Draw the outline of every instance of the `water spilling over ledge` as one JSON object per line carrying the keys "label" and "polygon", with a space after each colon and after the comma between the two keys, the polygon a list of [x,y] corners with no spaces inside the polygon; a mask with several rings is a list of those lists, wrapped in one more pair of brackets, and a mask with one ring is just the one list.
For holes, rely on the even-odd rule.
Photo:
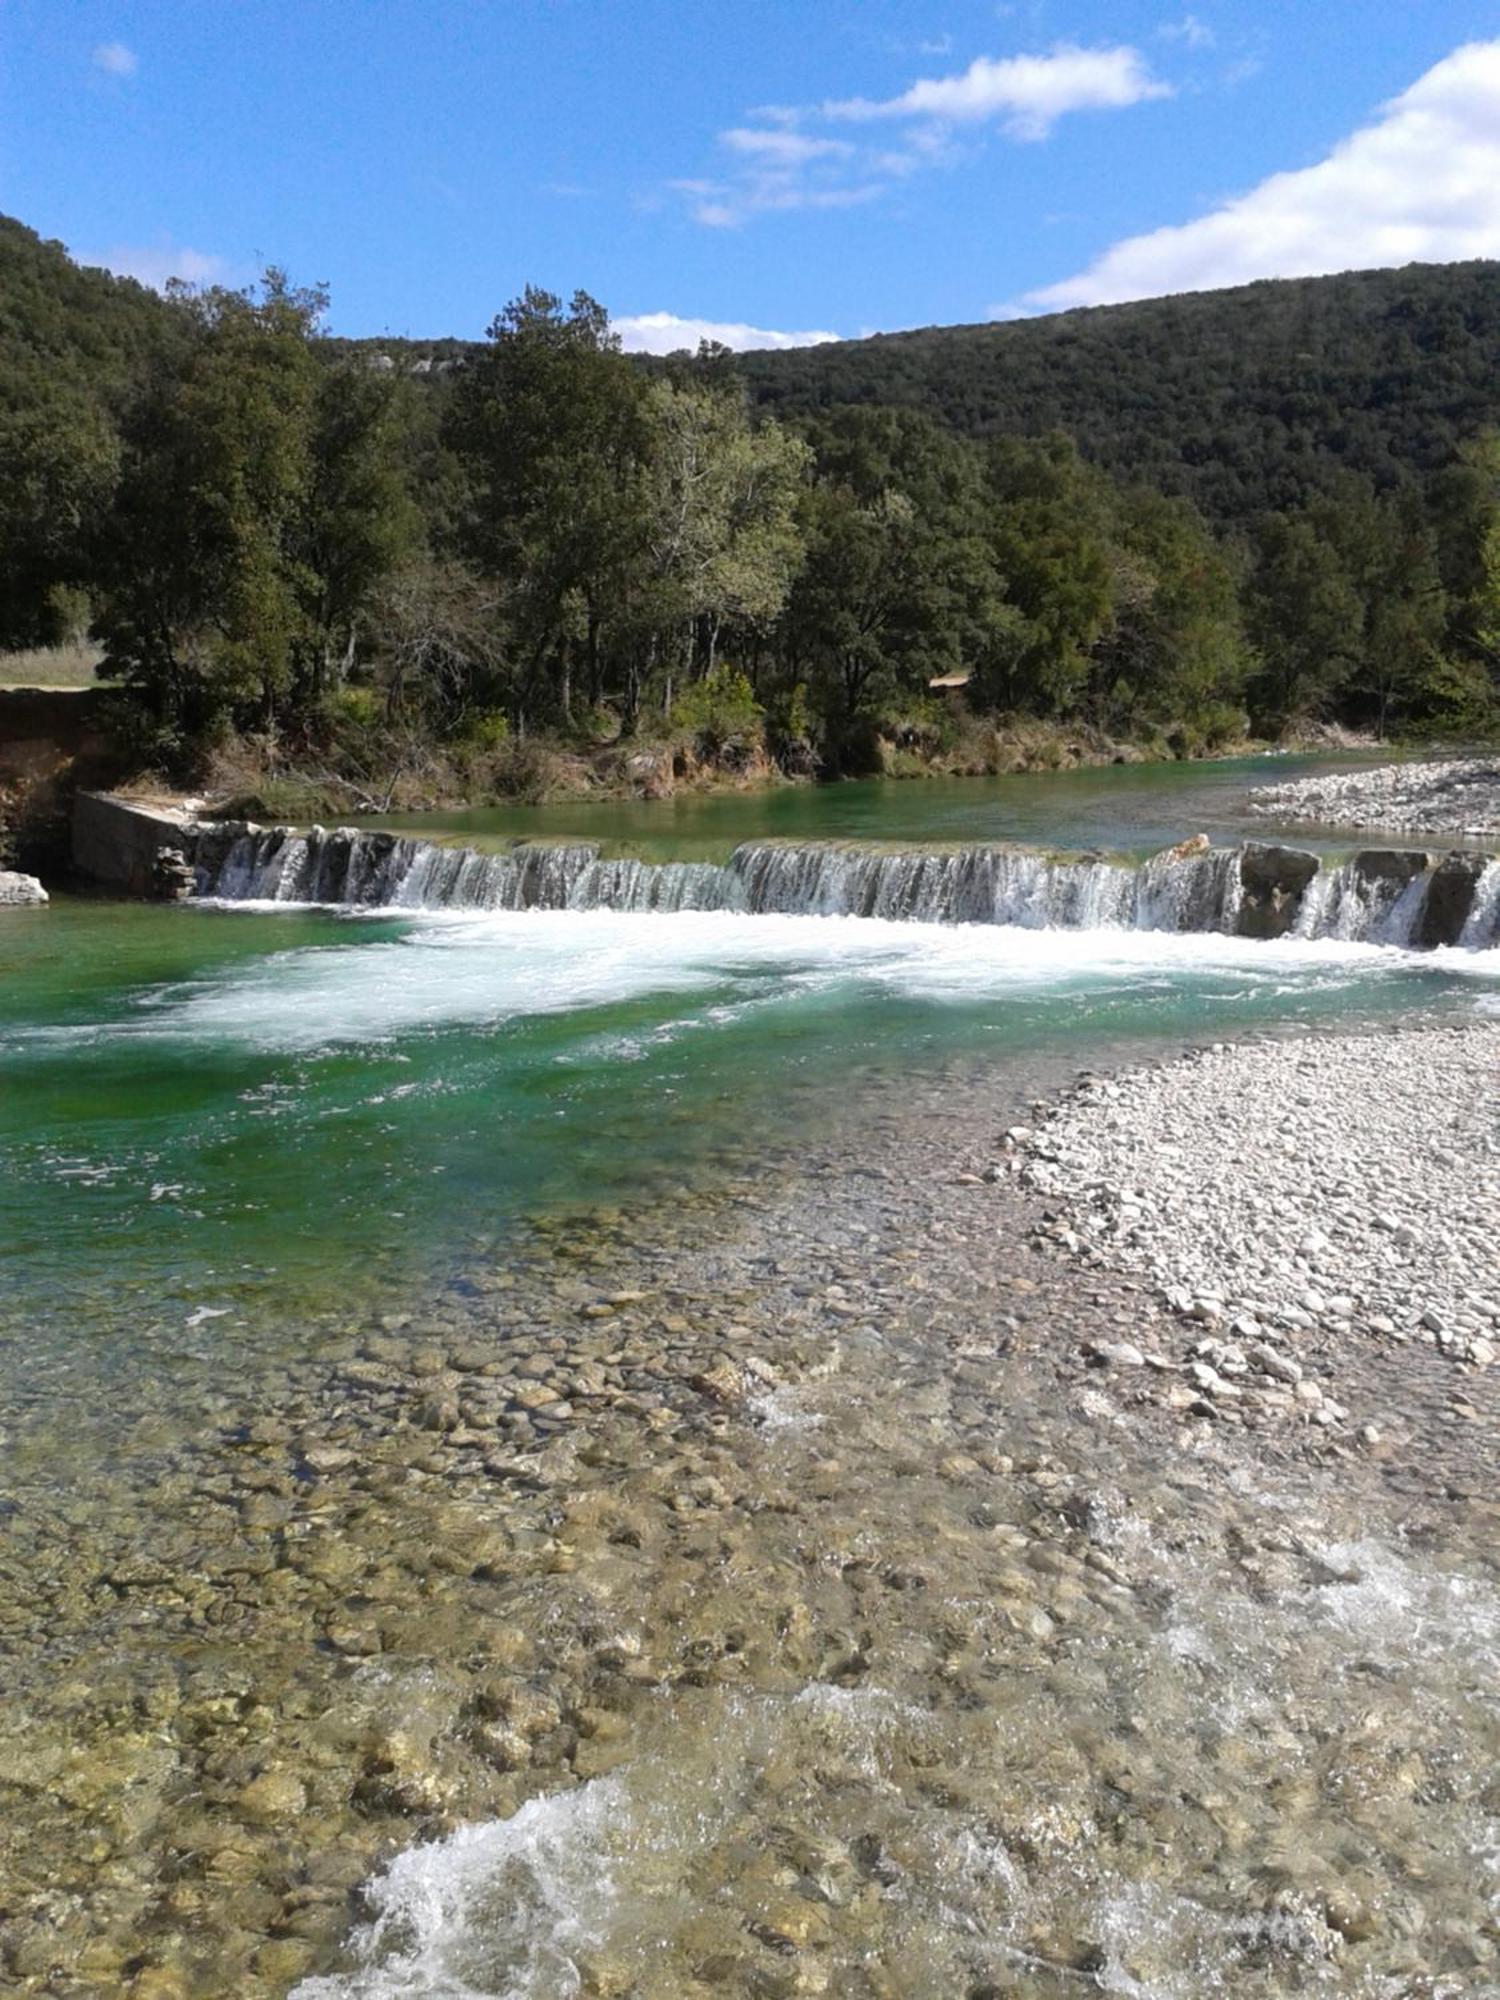
{"label": "water spilling over ledge", "polygon": [[1334,938],[1424,949],[1455,945],[1481,949],[1500,943],[1500,862],[1475,854],[1371,849],[1337,863],[1302,850],[1265,844],[1175,849],[1137,866],[1090,858],[1059,858],[1011,846],[892,850],[831,844],[746,843],[722,863],[607,859],[589,845],[523,846],[499,855],[424,842],[379,831],[269,828],[236,824],[196,828],[189,838],[196,896],[226,900],[458,911],[613,909],[638,913],[725,910],[753,914],[837,915],[940,924],[973,923],[1073,930],[1102,928],[1218,933],[1254,938]]}

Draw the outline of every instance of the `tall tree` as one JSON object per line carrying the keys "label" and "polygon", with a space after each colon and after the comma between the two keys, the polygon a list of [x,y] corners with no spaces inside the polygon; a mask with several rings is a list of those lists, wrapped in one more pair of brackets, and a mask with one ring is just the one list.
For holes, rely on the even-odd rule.
{"label": "tall tree", "polygon": [[1247,629],[1258,660],[1251,688],[1252,711],[1259,723],[1274,729],[1299,718],[1328,716],[1355,668],[1364,606],[1338,550],[1309,515],[1276,513],[1259,522],[1253,541],[1253,560],[1245,594]]}
{"label": "tall tree", "polygon": [[1110,731],[1181,726],[1187,739],[1240,734],[1246,725],[1240,706],[1252,662],[1240,615],[1235,568],[1191,502],[1137,488],[1118,495],[1111,512],[1111,616],[1091,655],[1088,704],[1095,720]]}
{"label": "tall tree", "polygon": [[995,572],[980,526],[981,488],[975,450],[913,412],[852,410],[836,412],[812,432],[819,476],[804,505],[807,564],[791,595],[782,633],[786,656],[809,682],[837,761],[863,757],[869,719],[881,703],[924,696],[930,679],[964,670],[984,646],[999,608]]}
{"label": "tall tree", "polygon": [[[608,623],[643,555],[643,483],[651,445],[645,380],[623,355],[602,307],[580,291],[567,308],[552,294],[530,287],[491,323],[488,346],[465,374],[451,411],[450,439],[470,471],[473,498],[464,541],[485,572],[508,581],[519,663],[513,699],[517,724],[572,712],[576,660],[581,655],[591,701],[602,696]],[[639,669],[628,711],[638,704]]]}
{"label": "tall tree", "polygon": [[167,730],[198,736],[222,715],[270,724],[293,681],[296,651],[307,639],[306,604],[317,588],[302,542],[313,479],[311,441],[320,372],[309,343],[327,301],[319,290],[296,290],[273,268],[257,294],[216,290],[175,301],[193,327],[186,365],[158,380],[129,415],[125,430],[125,463],[95,627],[105,646],[104,670],[130,687]]}
{"label": "tall tree", "polygon": [[398,454],[402,385],[352,360],[326,367],[316,386],[309,413],[308,466],[300,515],[292,522],[289,552],[295,561],[302,622],[293,650],[295,700],[309,706],[346,678],[356,662],[368,612],[384,581],[417,553],[421,523],[405,482]]}
{"label": "tall tree", "polygon": [[1087,690],[1093,649],[1110,624],[1114,584],[1106,485],[1083,464],[1069,440],[1056,436],[1043,440],[999,440],[990,449],[987,462],[986,536],[1011,615],[998,623],[984,654],[976,694],[999,707],[1041,714],[1076,714]]}
{"label": "tall tree", "polygon": [[664,381],[654,384],[650,395],[651,455],[644,496],[647,513],[646,608],[664,663],[663,705],[670,711],[673,684],[715,670],[722,631],[730,624],[763,628],[779,614],[804,556],[797,519],[798,492],[811,455],[807,446],[771,421],[752,428],[741,391],[732,381],[709,388]]}

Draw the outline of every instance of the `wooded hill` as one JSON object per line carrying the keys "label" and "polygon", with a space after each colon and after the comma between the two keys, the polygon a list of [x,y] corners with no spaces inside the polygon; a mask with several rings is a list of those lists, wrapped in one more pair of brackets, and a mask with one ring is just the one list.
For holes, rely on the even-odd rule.
{"label": "wooded hill", "polygon": [[1500,729],[1500,269],[1490,263],[1278,284],[1030,322],[906,335],[773,356],[625,356],[598,301],[528,290],[497,313],[486,343],[337,341],[326,334],[327,295],[269,270],[260,288],[156,294],[70,262],[62,248],[0,218],[0,646],[43,645],[90,631],[148,760],[177,769],[238,743],[383,796],[393,761],[463,794],[535,784],[536,744],[587,754],[653,740],[678,758],[829,772],[883,767],[895,753],[992,769],[1013,721],[1190,751],[1315,720],[1476,733]]}
{"label": "wooded hill", "polygon": [[1290,510],[1334,489],[1341,470],[1367,476],[1381,492],[1441,469],[1465,441],[1500,424],[1500,262],[1477,261],[1254,283],[1243,287],[1070,312],[1034,320],[925,329],[778,353],[746,354],[738,364],[758,405],[782,418],[851,403],[917,407],[972,438],[1066,432],[1090,460],[1123,479],[1186,495],[1216,524],[1239,524],[1266,510]]}

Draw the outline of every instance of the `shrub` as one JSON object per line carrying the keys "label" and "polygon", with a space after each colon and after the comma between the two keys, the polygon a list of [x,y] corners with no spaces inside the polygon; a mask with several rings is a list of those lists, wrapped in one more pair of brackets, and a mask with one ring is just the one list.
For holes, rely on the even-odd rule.
{"label": "shrub", "polygon": [[461,740],[465,747],[483,753],[500,751],[510,741],[511,731],[508,719],[502,711],[491,709],[478,712],[471,717],[463,731]]}
{"label": "shrub", "polygon": [[761,741],[765,716],[747,676],[728,665],[717,667],[700,681],[691,684],[676,701],[672,719],[675,731],[692,739],[701,755],[710,758],[718,758],[732,746],[748,747]]}

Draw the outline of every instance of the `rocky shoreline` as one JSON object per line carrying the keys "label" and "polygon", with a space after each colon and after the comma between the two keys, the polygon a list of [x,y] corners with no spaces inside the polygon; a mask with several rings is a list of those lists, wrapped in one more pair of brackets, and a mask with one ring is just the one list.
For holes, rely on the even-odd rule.
{"label": "rocky shoreline", "polygon": [[[1362,1344],[1424,1345],[1471,1372],[1487,1370],[1500,1354],[1500,1287],[1493,1262],[1500,1215],[1500,1021],[1335,1038],[1217,1046],[1170,1064],[1082,1082],[1037,1129],[1013,1134],[1011,1163],[1029,1186],[1060,1201],[1039,1232],[1065,1254],[1093,1266],[1144,1272],[1172,1330],[1164,1353],[1133,1340],[1101,1344],[1090,1357],[1105,1369],[1145,1369],[1161,1378],[1164,1399],[1196,1415],[1218,1418],[1249,1405],[1332,1427],[1351,1415],[1324,1372],[1360,1383]],[[1380,1423],[1367,1420],[1359,1436],[1377,1443]]]}
{"label": "rocky shoreline", "polygon": [[[1484,1372],[1419,1340],[1371,1349],[1402,1366],[1405,1402],[1378,1442],[1357,1440],[1367,1407],[1389,1405],[1316,1330],[1278,1340],[1323,1401],[1269,1376],[1255,1396],[1205,1394],[1191,1354],[1137,1366],[1111,1350],[1161,1351],[1177,1325],[1152,1273],[1102,1237],[1085,1276],[1027,1168],[1068,1170],[1069,1121],[1149,1099],[1152,1078],[1214,1080],[1215,1053],[1081,1087],[1025,1139],[1018,1082],[974,1072],[869,1084],[845,1128],[696,1199],[551,1219],[441,1297],[318,1335],[284,1380],[233,1390],[195,1439],[143,1460],[137,1515],[20,1491],[4,1562],[0,1631],[20,1663],[0,1735],[6,1973],[21,1992],[123,1992],[142,2000],[454,1990],[930,2000],[997,1990],[1042,2000],[1106,1980],[1154,1989],[1189,1966],[1256,2000],[1319,1981],[1481,1976],[1495,1967],[1481,1881],[1462,1865],[1500,1743],[1490,1715],[1469,1715],[1470,1660],[1390,1652],[1385,1592],[1398,1590],[1430,1631],[1493,1614],[1492,1410],[1454,1428],[1450,1389]],[[468,1937],[465,1894],[403,1897],[394,1855],[442,1856],[463,1825],[528,1826],[547,1813],[583,1850],[543,1846],[540,1878],[512,1859],[508,1907],[473,1893],[494,1932]],[[1412,1046],[1470,1113],[1484,1042],[1468,1031]],[[1388,1486],[1400,1494],[1401,1535],[1429,1531],[1420,1571],[1373,1544]],[[339,1944],[362,1914],[398,1964],[386,1984]],[[1263,1058],[1278,1075],[1342,1046],[1289,1041]],[[607,1923],[580,1918],[597,1878],[607,1885]],[[1385,1078],[1402,1038],[1371,1038]],[[574,1902],[548,1905],[549,1869]],[[1227,1700],[1254,1726],[1224,1728]]]}
{"label": "rocky shoreline", "polygon": [[1251,813],[1283,823],[1299,822],[1356,832],[1373,830],[1482,838],[1500,834],[1500,756],[1475,759],[1399,764],[1252,789],[1247,798]]}

